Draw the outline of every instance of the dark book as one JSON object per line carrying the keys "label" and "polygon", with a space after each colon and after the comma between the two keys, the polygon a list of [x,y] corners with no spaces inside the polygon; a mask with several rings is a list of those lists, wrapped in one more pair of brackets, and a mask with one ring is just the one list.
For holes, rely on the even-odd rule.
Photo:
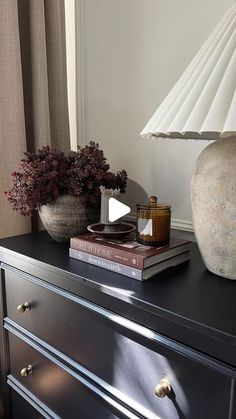
{"label": "dark book", "polygon": [[70,248],[69,251],[69,256],[76,259],[111,271],[123,275],[130,277],[134,279],[142,281],[148,279],[152,277],[158,273],[171,267],[174,267],[183,263],[190,259],[190,251],[185,252],[176,256],[170,258],[151,266],[143,270],[138,269],[96,256],[83,252]]}
{"label": "dark book", "polygon": [[140,244],[133,240],[126,241],[108,240],[89,234],[82,234],[70,239],[70,248],[105,259],[142,270],[168,259],[188,251],[190,250],[190,242],[188,241],[172,237],[168,246],[158,247],[145,246]]}

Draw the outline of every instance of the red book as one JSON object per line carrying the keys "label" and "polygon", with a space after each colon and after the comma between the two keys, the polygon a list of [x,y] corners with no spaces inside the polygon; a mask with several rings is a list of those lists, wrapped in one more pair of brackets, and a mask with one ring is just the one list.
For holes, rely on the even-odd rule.
{"label": "red book", "polygon": [[93,255],[142,270],[170,258],[190,250],[190,242],[188,241],[176,238],[171,238],[169,245],[161,247],[144,246],[132,240],[128,241],[109,240],[98,237],[91,234],[81,234],[70,239],[70,248]]}

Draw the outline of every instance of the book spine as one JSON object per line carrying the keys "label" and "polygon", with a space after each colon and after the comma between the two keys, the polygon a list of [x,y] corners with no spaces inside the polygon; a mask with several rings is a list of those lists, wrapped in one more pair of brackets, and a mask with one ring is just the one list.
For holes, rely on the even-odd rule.
{"label": "book spine", "polygon": [[130,252],[130,254],[124,250],[119,249],[115,249],[105,245],[97,244],[77,238],[71,238],[70,243],[70,248],[83,252],[108,260],[125,265],[138,269],[143,270],[144,266],[144,259],[141,255],[137,255]]}
{"label": "book spine", "polygon": [[69,256],[78,260],[97,266],[111,271],[116,273],[130,277],[137,280],[142,280],[142,272],[141,270],[124,265],[96,256],[70,248],[69,251]]}

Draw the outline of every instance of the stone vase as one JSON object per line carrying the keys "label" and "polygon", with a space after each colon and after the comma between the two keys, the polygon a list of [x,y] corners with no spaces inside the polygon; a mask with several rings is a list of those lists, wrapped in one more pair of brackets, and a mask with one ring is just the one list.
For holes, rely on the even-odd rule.
{"label": "stone vase", "polygon": [[197,161],[191,184],[191,195],[193,218],[194,229],[197,241],[204,261],[208,269],[212,272],[220,276],[231,279],[236,279],[236,138],[218,140],[212,143],[203,150]]}
{"label": "stone vase", "polygon": [[58,242],[67,242],[72,237],[76,235],[87,231],[87,226],[98,221],[100,215],[99,210],[94,207],[87,205],[85,196],[77,197],[65,194],[58,197],[53,204],[42,205],[39,209],[39,215],[46,230],[53,239]]}

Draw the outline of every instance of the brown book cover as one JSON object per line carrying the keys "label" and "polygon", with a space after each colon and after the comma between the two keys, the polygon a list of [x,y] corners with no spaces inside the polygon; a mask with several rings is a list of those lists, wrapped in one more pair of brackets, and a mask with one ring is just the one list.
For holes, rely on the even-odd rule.
{"label": "brown book cover", "polygon": [[142,270],[148,267],[190,250],[190,242],[179,238],[171,238],[170,242],[168,246],[158,247],[145,246],[140,244],[133,240],[126,241],[108,240],[89,234],[82,234],[70,239],[70,248],[93,255]]}

